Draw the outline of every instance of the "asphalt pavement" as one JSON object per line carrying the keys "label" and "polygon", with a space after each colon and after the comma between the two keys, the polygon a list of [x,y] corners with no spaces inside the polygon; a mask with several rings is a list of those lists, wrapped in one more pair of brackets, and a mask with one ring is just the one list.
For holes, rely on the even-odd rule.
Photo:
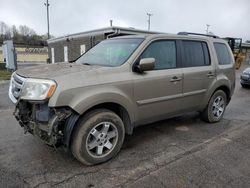
{"label": "asphalt pavement", "polygon": [[12,114],[14,108],[7,96],[8,83],[0,84],[0,187],[131,187],[135,188],[142,187],[174,187],[178,188],[187,187],[250,187],[250,110],[249,106],[250,102],[250,89],[244,89],[240,87],[239,80],[239,71],[237,71],[237,83],[234,95],[231,102],[227,108],[223,119],[220,123],[209,124],[200,120],[198,113],[191,113],[178,117],[148,125],[136,128],[133,135],[126,137],[123,147],[118,156],[106,163],[90,167],[82,165],[70,154],[65,152],[61,149],[55,149],[44,144],[30,134],[23,134],[23,130],[17,123]]}

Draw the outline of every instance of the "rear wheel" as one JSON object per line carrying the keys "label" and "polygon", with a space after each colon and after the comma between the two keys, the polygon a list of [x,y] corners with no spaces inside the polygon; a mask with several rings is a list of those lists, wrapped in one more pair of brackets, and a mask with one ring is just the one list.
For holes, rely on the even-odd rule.
{"label": "rear wheel", "polygon": [[225,92],[221,90],[217,90],[210,99],[208,104],[204,111],[203,111],[201,115],[202,115],[203,120],[204,120],[211,123],[217,122],[221,120],[224,114],[226,108],[227,102],[227,98]]}
{"label": "rear wheel", "polygon": [[106,161],[112,158],[118,153],[122,146],[125,134],[125,131],[123,123],[119,116],[111,111],[104,109],[101,109],[90,112],[84,118],[80,120],[73,135],[72,139],[71,150],[74,156],[81,162],[87,165],[91,165],[101,163]]}

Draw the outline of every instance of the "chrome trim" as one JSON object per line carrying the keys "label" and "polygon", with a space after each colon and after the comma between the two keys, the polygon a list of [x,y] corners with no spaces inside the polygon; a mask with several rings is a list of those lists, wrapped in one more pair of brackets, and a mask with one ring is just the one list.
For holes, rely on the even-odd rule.
{"label": "chrome trim", "polygon": [[12,93],[12,86],[13,78],[11,78],[9,90],[9,94],[8,92],[10,100],[15,104],[17,103],[17,100]]}
{"label": "chrome trim", "polygon": [[195,95],[203,93],[207,91],[206,89],[201,89],[203,90],[192,91],[194,92],[188,92],[183,94],[179,94],[168,96],[154,98],[148,99],[137,101],[137,104],[140,105],[144,105],[152,103],[162,102],[165,101],[179,98],[183,97],[192,96],[190,95]]}
{"label": "chrome trim", "polygon": [[177,94],[175,95],[167,96],[155,98],[147,99],[139,101],[137,101],[138,106],[139,105],[143,105],[153,103],[165,101],[178,98],[183,97],[183,95],[181,94]]}
{"label": "chrome trim", "polygon": [[195,91],[189,92],[187,92],[183,94],[183,97],[194,95],[201,94],[201,93],[205,93],[207,90],[208,89],[204,89]]}
{"label": "chrome trim", "polygon": [[14,104],[16,104],[18,99],[19,99],[22,89],[23,86],[26,79],[26,78],[20,76],[14,72],[11,77],[10,85],[9,90],[9,97]]}

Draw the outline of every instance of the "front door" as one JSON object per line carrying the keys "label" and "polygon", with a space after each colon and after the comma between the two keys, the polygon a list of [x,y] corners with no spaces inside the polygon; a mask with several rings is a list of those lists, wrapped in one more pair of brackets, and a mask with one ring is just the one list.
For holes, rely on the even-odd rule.
{"label": "front door", "polygon": [[141,74],[135,73],[134,90],[134,95],[135,101],[137,105],[137,119],[140,119],[139,123],[147,123],[166,118],[168,114],[169,115],[176,113],[181,110],[182,86],[182,70],[178,68],[177,57],[176,42],[169,40],[162,40],[158,41],[155,41],[150,44],[142,54],[139,59],[146,58],[155,58],[155,70],[145,72]]}

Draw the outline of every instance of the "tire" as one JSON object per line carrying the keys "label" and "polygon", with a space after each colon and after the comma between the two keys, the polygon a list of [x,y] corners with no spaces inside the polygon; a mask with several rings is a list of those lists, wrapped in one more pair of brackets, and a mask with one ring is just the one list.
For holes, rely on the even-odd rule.
{"label": "tire", "polygon": [[241,82],[241,86],[244,88],[245,88],[249,87],[245,84],[242,84]]}
{"label": "tire", "polygon": [[82,119],[80,119],[76,126],[77,126],[73,133],[71,143],[71,151],[75,158],[85,165],[93,165],[105,162],[117,155],[121,148],[124,140],[125,134],[125,130],[124,125],[120,117],[111,111],[104,109],[100,109],[89,112]]}
{"label": "tire", "polygon": [[227,97],[224,91],[220,90],[216,90],[210,99],[207,106],[202,113],[201,116],[203,120],[210,123],[214,123],[220,121],[222,118],[224,114],[226,108],[227,102]]}

